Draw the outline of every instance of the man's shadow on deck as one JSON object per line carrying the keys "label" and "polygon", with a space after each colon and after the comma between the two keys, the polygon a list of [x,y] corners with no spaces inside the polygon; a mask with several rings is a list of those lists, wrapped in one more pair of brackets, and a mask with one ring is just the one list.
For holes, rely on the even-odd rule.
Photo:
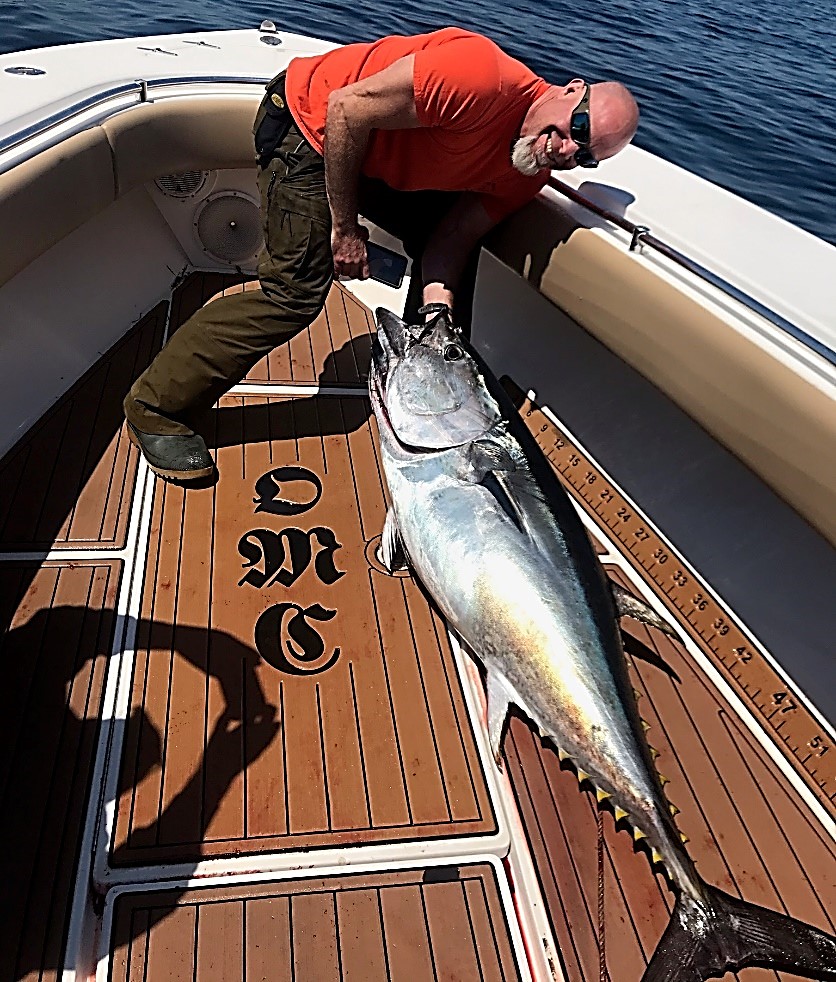
{"label": "man's shadow on deck", "polygon": [[[5,753],[0,759],[0,829],[10,854],[4,863],[0,936],[0,979],[18,981],[44,970],[62,970],[59,963],[74,881],[77,844],[72,841],[68,854],[62,855],[67,829],[84,820],[83,802],[101,725],[98,711],[81,720],[70,707],[68,694],[73,685],[87,685],[91,661],[106,659],[110,651],[109,632],[89,651],[80,650],[96,614],[84,607],[67,606],[38,611],[28,620],[9,629],[0,645],[5,680],[0,691],[0,732]],[[188,843],[192,855],[221,807],[234,780],[261,756],[280,730],[276,707],[268,701],[254,670],[260,659],[258,653],[225,632],[181,625],[141,621],[128,626],[137,628],[134,649],[167,659],[171,650],[220,683],[226,706],[206,739],[202,758],[180,791],[154,819],[132,829],[125,843],[112,852],[108,863],[113,867],[148,863],[144,852],[162,844]],[[128,720],[115,721],[112,736],[122,747],[117,802],[162,765],[165,751],[163,738],[141,706],[136,706]],[[55,918],[50,903],[45,910],[39,877],[55,875],[48,891],[64,889],[69,892],[59,905],[65,916]],[[129,944],[132,923],[114,923],[111,951]],[[155,910],[143,933],[171,911]],[[191,723],[203,729],[203,713]],[[45,868],[45,855],[54,865]]]}
{"label": "man's shadow on deck", "polygon": [[[327,357],[317,383],[323,387],[318,395],[288,395],[287,391],[274,395],[262,392],[249,405],[241,392],[236,396],[244,399],[242,408],[218,405],[195,420],[195,427],[205,438],[209,448],[216,449],[241,444],[245,445],[343,433],[348,434],[360,429],[369,419],[371,412],[367,388],[368,369],[371,357],[372,335],[365,335],[353,339]],[[335,414],[316,411],[317,401],[329,396],[329,389],[339,388],[343,394],[348,386],[356,386],[357,395],[341,396],[341,410]]]}
{"label": "man's shadow on deck", "polygon": [[[90,663],[108,658],[110,645],[82,651],[85,622],[96,616],[115,618],[112,611],[93,612],[84,607],[43,608],[8,631],[9,619],[0,610],[0,831],[9,851],[0,892],[0,982],[23,979],[32,971],[63,968],[61,951],[68,924],[69,898],[62,897],[60,923],[52,923],[53,912],[41,903],[59,884],[72,891],[80,830],[67,824],[72,795],[86,794],[101,722],[98,708],[83,718],[71,709],[68,691]],[[275,707],[266,700],[254,670],[259,654],[224,632],[177,625],[176,651],[198,669],[205,672],[207,651],[212,650],[211,672],[220,682],[227,706],[206,738],[203,758],[182,788],[154,821],[133,830],[130,839],[110,857],[111,866],[126,865],[148,845],[176,840],[178,831],[187,830],[186,842],[199,840],[218,812],[233,781],[268,748],[279,729]],[[287,439],[350,432],[363,427],[371,413],[367,398],[344,399],[341,413],[323,414],[314,410],[318,396],[302,395],[293,398],[213,411],[214,446]],[[34,476],[44,481],[37,542],[54,542],[122,425],[121,401],[128,389],[98,389],[102,381],[93,374],[68,393],[55,408],[83,395],[85,384],[95,389],[96,425],[78,436],[80,453],[70,480],[55,479],[49,467]],[[164,755],[163,738],[140,706],[128,720],[114,721],[112,735],[133,752],[130,771],[120,763],[120,792],[147,779]],[[324,387],[364,382],[370,359],[372,335],[359,335],[325,358],[319,381]],[[12,463],[21,446],[45,461],[56,460],[64,431],[54,437],[24,438],[5,460]],[[172,625],[142,622],[135,627],[146,634],[145,648],[170,651]],[[36,563],[21,571],[17,596],[25,596],[40,568]],[[43,645],[48,626],[50,636],[61,639],[60,646]],[[146,366],[140,362],[126,378],[136,377]],[[129,937],[114,936],[115,947],[129,942]],[[6,614],[14,617],[16,605],[5,603]]]}

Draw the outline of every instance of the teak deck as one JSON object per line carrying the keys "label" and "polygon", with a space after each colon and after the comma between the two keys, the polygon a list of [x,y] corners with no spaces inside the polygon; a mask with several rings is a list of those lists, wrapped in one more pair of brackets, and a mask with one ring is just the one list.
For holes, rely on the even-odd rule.
{"label": "teak deck", "polygon": [[192,980],[240,979],[244,982],[335,979],[356,982],[378,979],[406,980],[433,978],[508,982],[521,979],[493,866],[440,867],[393,873],[361,874],[208,889],[125,894],[117,900],[113,931],[114,947],[112,982],[143,982],[147,979]]}
{"label": "teak deck", "polygon": [[[122,428],[121,398],[162,342],[168,305],[153,309],[0,463],[0,616],[4,625],[0,813],[7,854],[0,926],[0,982],[59,978],[79,855],[93,847],[83,833],[94,768],[101,718],[109,719],[113,821],[98,883],[114,892],[110,978],[117,979],[512,979],[525,977],[510,934],[506,867],[459,859],[461,843],[480,841],[482,852],[504,856],[503,810],[522,826],[557,947],[556,962],[571,982],[599,978],[597,827],[593,798],[518,713],[510,722],[504,755],[514,797],[500,803],[444,622],[413,577],[382,571],[376,553],[387,501],[365,383],[370,346],[371,314],[337,285],[316,325],[262,362],[213,412],[205,433],[218,462],[218,483],[193,490],[149,480]],[[678,821],[703,876],[725,889],[833,931],[836,850],[775,763],[682,647],[648,628],[625,625],[641,645],[628,659]],[[603,815],[605,946],[612,982],[637,981],[669,917],[673,896],[607,812]],[[358,872],[167,886],[161,881],[235,860],[251,871],[278,869],[294,856],[358,848],[394,850],[415,866],[398,872]],[[245,288],[237,278],[194,274],[172,294],[169,330],[221,290]],[[123,662],[117,709],[105,701],[105,674]],[[427,849],[450,857],[451,867],[421,865]],[[776,974],[746,969],[742,982]],[[598,551],[611,560],[603,534]]]}

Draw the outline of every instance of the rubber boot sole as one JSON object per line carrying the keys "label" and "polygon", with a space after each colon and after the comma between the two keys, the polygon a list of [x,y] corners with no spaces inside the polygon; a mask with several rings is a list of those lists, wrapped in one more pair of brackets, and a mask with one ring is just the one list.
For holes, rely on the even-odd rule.
{"label": "rubber boot sole", "polygon": [[162,468],[155,465],[148,460],[139,441],[132,430],[131,426],[126,426],[131,444],[137,447],[151,470],[156,474],[164,478],[183,481],[194,480],[210,476],[214,471],[214,465],[207,467],[197,469],[183,470],[177,470]]}

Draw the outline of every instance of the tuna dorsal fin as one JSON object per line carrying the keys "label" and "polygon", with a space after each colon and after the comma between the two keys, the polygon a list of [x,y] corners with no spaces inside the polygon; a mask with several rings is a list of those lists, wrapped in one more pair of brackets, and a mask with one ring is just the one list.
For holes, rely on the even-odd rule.
{"label": "tuna dorsal fin", "polygon": [[611,583],[613,596],[619,617],[629,616],[658,629],[672,638],[678,638],[672,626],[664,619],[647,603],[615,582]]}
{"label": "tuna dorsal fin", "polygon": [[403,547],[393,509],[389,508],[387,512],[382,535],[381,546],[381,561],[387,570],[391,573],[407,568],[408,564],[405,551]]}

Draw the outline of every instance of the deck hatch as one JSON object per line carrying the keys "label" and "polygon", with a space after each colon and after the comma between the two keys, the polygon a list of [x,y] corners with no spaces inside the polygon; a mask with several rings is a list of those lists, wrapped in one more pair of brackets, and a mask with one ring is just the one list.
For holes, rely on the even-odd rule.
{"label": "deck hatch", "polygon": [[[226,396],[215,413],[213,438],[220,477],[216,487],[188,491],[157,481],[130,697],[135,723],[128,726],[121,764],[124,793],[119,801],[112,865],[187,863],[210,857],[495,834],[497,827],[445,627],[412,578],[384,574],[372,559],[386,508],[371,408],[364,398]],[[142,781],[136,778],[137,761],[160,761]]]}
{"label": "deck hatch", "polygon": [[432,868],[284,881],[123,894],[116,900],[109,950],[109,979],[113,982],[157,982],[175,977],[202,980],[317,980],[321,982],[371,982],[389,980],[471,979],[486,982],[510,982],[529,978],[526,969],[520,967],[508,923],[514,912],[506,910],[493,865],[479,863],[457,867],[455,878],[434,879]]}

